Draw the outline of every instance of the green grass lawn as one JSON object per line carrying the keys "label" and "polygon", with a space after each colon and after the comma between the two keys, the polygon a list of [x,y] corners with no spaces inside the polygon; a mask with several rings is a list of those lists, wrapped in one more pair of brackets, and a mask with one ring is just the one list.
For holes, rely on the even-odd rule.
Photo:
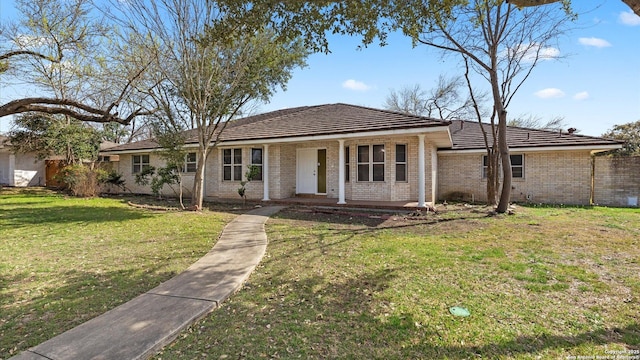
{"label": "green grass lawn", "polygon": [[6,358],[20,351],[36,345],[117,306],[154,287],[185,269],[211,249],[225,224],[233,218],[234,214],[208,211],[200,213],[186,212],[154,212],[130,207],[122,199],[90,198],[70,198],[44,190],[5,189],[0,191],[0,358]]}
{"label": "green grass lawn", "polygon": [[[565,359],[571,356],[606,356],[613,351],[626,355],[640,355],[640,213],[637,209],[522,207],[512,216],[487,217],[486,208],[462,207],[417,220],[342,214],[317,214],[293,208],[281,212],[267,223],[269,243],[265,257],[244,288],[211,314],[193,326],[159,354],[158,359],[314,358],[391,359]],[[455,317],[448,312],[451,306],[463,306],[471,312],[470,317]]]}

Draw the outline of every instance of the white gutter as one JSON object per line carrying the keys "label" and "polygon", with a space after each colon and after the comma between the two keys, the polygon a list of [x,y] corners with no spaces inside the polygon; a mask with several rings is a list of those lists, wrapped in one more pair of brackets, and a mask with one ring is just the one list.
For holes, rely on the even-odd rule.
{"label": "white gutter", "polygon": [[[536,152],[551,151],[572,151],[587,150],[593,152],[593,153],[623,148],[621,144],[610,145],[585,145],[563,146],[552,146],[546,147],[542,146],[536,147],[510,148],[510,153]],[[438,154],[475,154],[486,153],[486,149],[465,149],[461,150],[449,149],[444,149],[438,150]]]}

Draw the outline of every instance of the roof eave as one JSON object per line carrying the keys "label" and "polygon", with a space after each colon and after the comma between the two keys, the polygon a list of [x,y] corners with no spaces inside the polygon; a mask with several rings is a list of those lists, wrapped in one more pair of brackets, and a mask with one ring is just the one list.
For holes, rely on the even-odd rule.
{"label": "roof eave", "polygon": [[[451,136],[448,125],[435,124],[430,126],[403,128],[397,128],[384,130],[361,132],[343,132],[328,134],[284,137],[260,138],[220,141],[217,146],[222,147],[247,145],[262,144],[291,143],[295,143],[311,141],[315,141],[364,138],[370,137],[389,136],[410,135],[424,133],[446,132],[446,140],[435,146],[442,147],[452,146]],[[160,147],[149,147],[138,149],[108,150],[102,151],[106,154],[123,154],[146,153],[160,151]],[[194,142],[185,144],[184,148],[194,148],[199,145]]]}

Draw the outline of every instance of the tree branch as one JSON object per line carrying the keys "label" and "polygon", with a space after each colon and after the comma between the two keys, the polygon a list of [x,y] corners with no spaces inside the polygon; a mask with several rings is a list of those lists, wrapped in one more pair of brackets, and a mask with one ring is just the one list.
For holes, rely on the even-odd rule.
{"label": "tree branch", "polygon": [[26,50],[17,50],[15,51],[11,51],[6,53],[0,54],[0,61],[6,60],[12,57],[23,55],[27,55],[36,57],[53,62],[58,62],[61,60],[48,56],[47,56],[37,52]]}
{"label": "tree branch", "polygon": [[[50,114],[61,114],[66,115],[81,121],[85,121],[101,123],[114,122],[127,125],[137,116],[153,114],[151,112],[140,109],[136,110],[125,118],[120,117],[117,112],[112,114],[109,111],[92,107],[73,100],[63,99],[37,98],[26,98],[15,100],[0,106],[0,117],[28,112],[38,112]],[[110,105],[109,109],[114,107]]]}

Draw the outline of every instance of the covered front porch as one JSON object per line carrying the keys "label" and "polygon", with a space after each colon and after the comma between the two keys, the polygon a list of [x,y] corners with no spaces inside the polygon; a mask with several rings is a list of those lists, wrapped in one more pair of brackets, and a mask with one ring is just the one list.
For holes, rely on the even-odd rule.
{"label": "covered front porch", "polygon": [[449,132],[435,129],[416,129],[398,131],[346,134],[320,139],[316,138],[305,141],[294,139],[262,144],[264,159],[263,167],[262,200],[293,204],[309,204],[321,206],[355,206],[365,208],[413,209],[426,207],[437,198],[437,152],[438,146],[450,143]]}
{"label": "covered front porch", "polygon": [[[265,201],[265,204],[290,205],[295,205],[319,207],[340,208],[353,208],[379,210],[410,211],[420,209],[425,207],[418,206],[418,202],[404,201],[384,201],[362,200],[349,200],[348,203],[342,204],[337,204],[336,199],[324,197],[293,197],[291,198]],[[425,206],[433,206],[432,202],[427,202]]]}

